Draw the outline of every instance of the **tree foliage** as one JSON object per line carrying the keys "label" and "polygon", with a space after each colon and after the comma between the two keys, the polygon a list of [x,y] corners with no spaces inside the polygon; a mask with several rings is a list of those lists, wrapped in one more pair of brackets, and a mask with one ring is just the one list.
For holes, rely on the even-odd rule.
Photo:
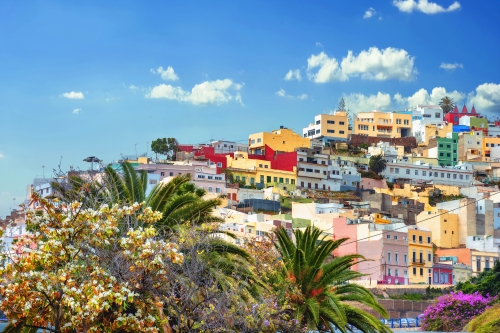
{"label": "tree foliage", "polygon": [[439,103],[439,105],[445,114],[451,112],[453,109],[455,105],[455,103],[453,99],[447,96],[444,96]]}
{"label": "tree foliage", "polygon": [[463,282],[459,282],[456,286],[456,291],[461,291],[465,293],[470,294],[478,292],[485,296],[490,295],[496,295],[500,294],[500,263],[497,262],[492,269],[483,271],[478,276],[474,277],[467,281]]}
{"label": "tree foliage", "polygon": [[371,292],[362,286],[348,282],[364,275],[356,271],[349,269],[364,257],[356,254],[336,257],[332,256],[333,251],[347,239],[333,240],[325,240],[320,230],[314,227],[309,227],[304,231],[297,229],[293,231],[295,242],[293,242],[285,229],[281,228],[276,231],[277,242],[276,246],[283,263],[280,273],[281,280],[283,284],[279,286],[283,299],[289,303],[295,318],[305,327],[309,329],[317,329],[324,332],[332,332],[336,329],[347,333],[349,324],[365,332],[391,332],[377,318],[355,306],[355,303],[363,304],[378,312],[381,316],[387,316],[386,310],[380,306]]}
{"label": "tree foliage", "polygon": [[152,151],[156,153],[156,160],[158,154],[165,155],[167,160],[175,160],[175,158],[178,148],[179,144],[177,140],[174,138],[159,138],[157,139],[152,141],[151,146]]}
{"label": "tree foliage", "polygon": [[379,174],[385,170],[386,168],[387,163],[383,156],[384,155],[374,155],[370,156],[369,164],[369,168],[374,172],[377,174]]}

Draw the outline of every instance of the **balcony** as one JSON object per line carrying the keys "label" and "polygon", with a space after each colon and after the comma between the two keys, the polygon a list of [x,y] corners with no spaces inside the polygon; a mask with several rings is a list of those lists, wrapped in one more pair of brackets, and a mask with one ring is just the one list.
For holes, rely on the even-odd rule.
{"label": "balcony", "polygon": [[322,173],[324,172],[318,172],[320,173],[315,172],[311,172],[299,170],[297,176],[300,177],[305,177],[321,179],[325,179],[327,176]]}
{"label": "balcony", "polygon": [[414,265],[423,265],[421,266],[425,265],[425,260],[413,260],[412,263]]}

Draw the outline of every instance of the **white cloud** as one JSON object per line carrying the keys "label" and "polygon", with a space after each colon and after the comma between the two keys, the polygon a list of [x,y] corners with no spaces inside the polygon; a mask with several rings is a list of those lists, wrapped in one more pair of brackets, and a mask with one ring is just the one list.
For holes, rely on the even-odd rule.
{"label": "white cloud", "polygon": [[[344,74],[343,74],[338,62],[335,58],[329,58],[325,52],[321,52],[320,54],[316,55],[312,55],[308,60],[307,74],[309,79],[315,82],[320,83],[324,83],[332,81],[345,81],[349,78]],[[312,73],[311,70],[317,67],[320,67],[316,73]]]}
{"label": "white cloud", "polygon": [[5,156],[5,154],[4,156],[1,152],[0,154],[0,158],[4,158]]}
{"label": "white cloud", "polygon": [[128,88],[132,91],[134,92],[140,89],[138,88],[140,87],[138,87],[134,85],[130,85]]}
{"label": "white cloud", "polygon": [[296,69],[294,70],[289,70],[285,76],[284,80],[288,81],[296,79],[297,81],[301,81],[302,79],[300,72],[300,69]]}
{"label": "white cloud", "polygon": [[323,46],[320,42],[316,42],[316,46],[323,47]]}
{"label": "white cloud", "polygon": [[[196,85],[192,88],[191,92],[185,91],[180,87],[175,87],[171,85],[161,84],[152,88],[145,96],[147,98],[162,98],[190,103],[195,105],[212,104],[218,105],[227,103],[230,101],[234,100],[243,105],[241,95],[238,91],[242,89],[243,84],[235,84],[231,79],[223,79],[225,80],[206,81]],[[232,91],[237,91],[233,96]]]}
{"label": "white cloud", "polygon": [[393,3],[401,12],[405,12],[410,13],[415,10],[415,11],[419,11],[426,14],[435,14],[439,13],[450,12],[460,9],[461,6],[459,2],[455,1],[450,6],[446,8],[436,3],[430,2],[427,0],[394,0]]}
{"label": "white cloud", "polygon": [[81,92],[76,92],[72,91],[68,93],[64,93],[60,96],[70,99],[84,99],[84,94]]}
{"label": "white cloud", "polygon": [[[345,81],[354,76],[361,76],[362,79],[375,80],[381,80],[396,79],[406,81],[410,81],[414,79],[417,71],[414,65],[414,57],[411,57],[406,50],[389,47],[380,51],[377,47],[372,47],[367,50],[363,50],[358,55],[354,55],[352,51],[348,51],[347,56],[342,59],[341,64],[335,58],[331,58],[324,52],[311,56],[308,60],[308,78],[313,81],[319,83],[324,83],[332,81]],[[311,71],[316,68],[320,68],[315,72]]]}
{"label": "white cloud", "polygon": [[432,89],[430,94],[426,89],[422,88],[416,92],[412,95],[407,97],[403,97],[399,94],[396,94],[394,97],[397,103],[406,107],[413,107],[418,104],[425,105],[438,105],[442,98],[446,96],[450,97],[457,103],[464,100],[466,96],[465,94],[456,90],[452,91],[448,91],[443,87],[436,87]]}
{"label": "white cloud", "polygon": [[[485,83],[478,86],[475,90],[476,91],[469,94],[469,102],[475,105],[477,109],[486,109],[486,111],[496,111],[496,115],[500,109],[500,84],[490,83]],[[480,110],[477,111],[481,112]]]}
{"label": "white cloud", "polygon": [[363,18],[367,19],[365,18],[371,18],[374,14],[375,16],[376,12],[373,7],[370,7],[365,13],[363,17]]}
{"label": "white cloud", "polygon": [[287,94],[285,90],[281,88],[280,89],[280,90],[275,93],[278,96],[290,99],[294,99],[296,98],[302,100],[304,100],[308,98],[309,97],[307,94],[303,94],[296,96],[291,95]]}
{"label": "white cloud", "polygon": [[161,66],[156,69],[151,69],[150,71],[155,74],[160,74],[162,79],[168,81],[176,81],[180,78],[178,76],[174,71],[174,69],[170,66],[166,67],[168,68],[164,70],[162,66]]}
{"label": "white cloud", "polygon": [[355,113],[368,111],[375,110],[385,110],[391,107],[391,99],[390,94],[378,92],[376,95],[366,95],[359,93],[353,93],[345,97],[346,108]]}
{"label": "white cloud", "polygon": [[79,108],[77,108],[73,110],[72,113],[75,114],[80,114],[78,113],[82,110]]}
{"label": "white cloud", "polygon": [[453,63],[455,64],[447,63],[441,63],[440,67],[438,67],[446,70],[450,70],[451,71],[456,69],[457,68],[463,68],[463,65],[460,63]]}

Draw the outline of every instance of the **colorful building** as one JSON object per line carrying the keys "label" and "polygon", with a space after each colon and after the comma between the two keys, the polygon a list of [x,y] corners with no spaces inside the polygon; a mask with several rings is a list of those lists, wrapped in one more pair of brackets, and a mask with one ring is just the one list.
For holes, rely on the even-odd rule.
{"label": "colorful building", "polygon": [[410,284],[432,284],[432,279],[433,255],[432,232],[423,227],[417,226],[408,226],[408,252],[410,257],[409,262],[409,280]]}
{"label": "colorful building", "polygon": [[433,276],[432,280],[432,284],[447,285],[449,285],[453,284],[453,265],[449,264],[441,263],[434,263],[432,269],[432,276]]}
{"label": "colorful building", "polygon": [[483,159],[485,161],[495,161],[495,160],[500,158],[499,152],[498,149],[491,149],[496,147],[500,147],[500,138],[498,137],[484,137],[482,141],[482,145]]}
{"label": "colorful building", "polygon": [[303,147],[310,148],[310,138],[305,138],[289,129],[285,128],[281,125],[280,129],[269,132],[262,132],[251,134],[249,136],[249,151],[251,154],[264,155],[266,154],[265,150],[267,145],[269,147],[274,151],[287,152],[293,152],[295,148]]}
{"label": "colorful building", "polygon": [[455,166],[458,162],[458,133],[449,133],[446,138],[437,138],[437,146],[438,160],[438,164],[442,166]]}
{"label": "colorful building", "polygon": [[313,123],[303,129],[303,137],[313,139],[321,139],[324,143],[332,141],[341,140],[346,141],[349,135],[348,130],[348,119],[347,112],[343,111],[338,111],[333,114],[320,114],[315,116]]}
{"label": "colorful building", "polygon": [[474,105],[469,113],[468,109],[464,103],[464,105],[461,112],[459,112],[459,111],[456,105],[455,105],[453,110],[450,112],[444,115],[444,120],[455,125],[459,125],[459,121],[461,117],[468,116],[478,117],[480,114],[476,112]]}
{"label": "colorful building", "polygon": [[416,223],[421,226],[425,227],[430,230],[433,238],[433,243],[440,248],[453,248],[458,247],[459,243],[458,222],[458,215],[449,213],[445,210],[436,210],[433,212],[427,211],[423,211],[417,216]]}
{"label": "colorful building", "polygon": [[367,136],[394,138],[398,138],[412,136],[412,115],[411,111],[407,112],[392,112],[372,111],[370,112],[360,112],[358,113],[354,123],[354,133]]}

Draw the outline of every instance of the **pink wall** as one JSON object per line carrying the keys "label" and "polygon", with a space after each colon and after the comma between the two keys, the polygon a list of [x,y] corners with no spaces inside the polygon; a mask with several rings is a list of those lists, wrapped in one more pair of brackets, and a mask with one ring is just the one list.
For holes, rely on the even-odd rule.
{"label": "pink wall", "polygon": [[375,187],[384,189],[388,188],[387,184],[385,179],[377,180],[369,178],[362,178],[361,181],[360,187],[364,189],[365,190],[371,190]]}

